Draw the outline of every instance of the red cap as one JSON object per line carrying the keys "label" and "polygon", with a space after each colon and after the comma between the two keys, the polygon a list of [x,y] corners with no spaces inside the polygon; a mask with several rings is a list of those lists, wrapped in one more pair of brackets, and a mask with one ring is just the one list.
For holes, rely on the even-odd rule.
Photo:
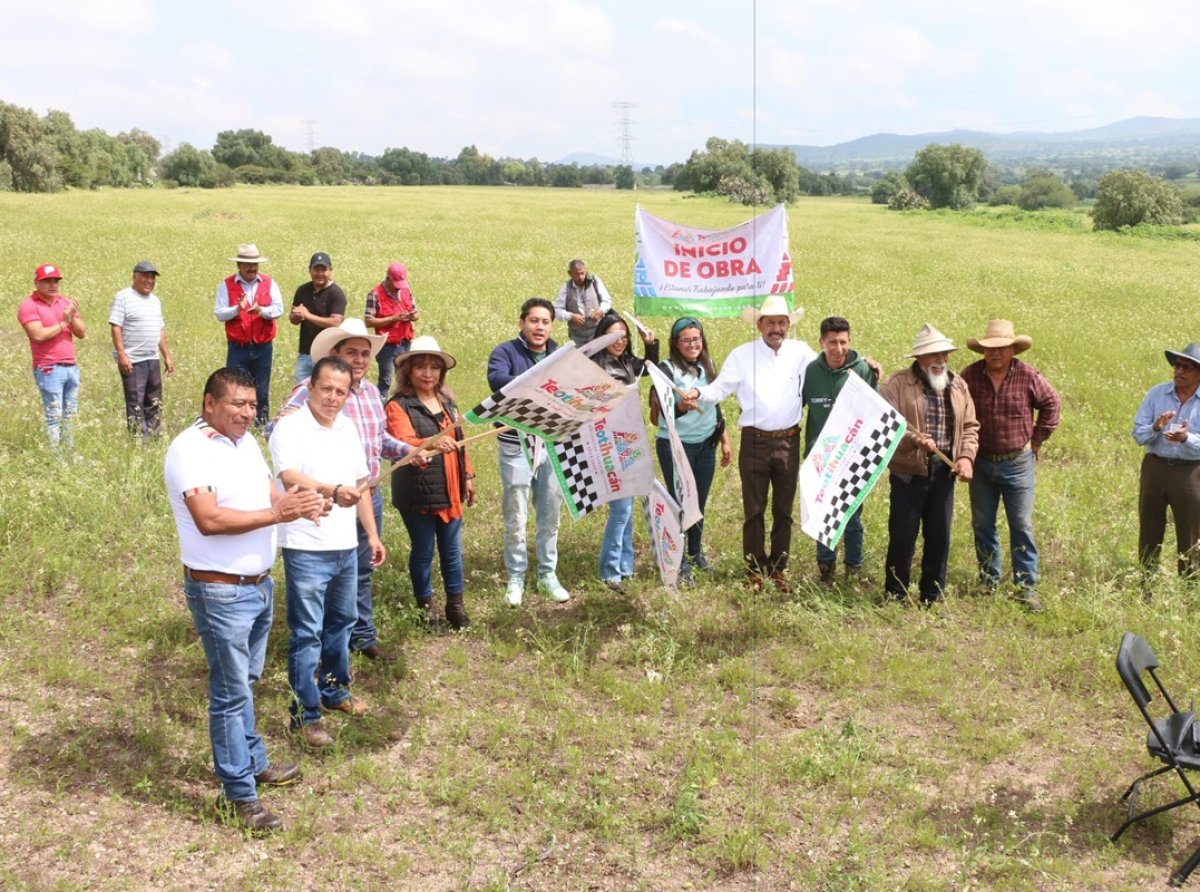
{"label": "red cap", "polygon": [[387,277],[389,282],[393,288],[398,289],[407,277],[407,269],[404,263],[396,262],[389,265],[387,272]]}
{"label": "red cap", "polygon": [[39,282],[44,280],[59,279],[63,278],[61,271],[55,264],[43,264],[38,266],[35,272],[35,282]]}

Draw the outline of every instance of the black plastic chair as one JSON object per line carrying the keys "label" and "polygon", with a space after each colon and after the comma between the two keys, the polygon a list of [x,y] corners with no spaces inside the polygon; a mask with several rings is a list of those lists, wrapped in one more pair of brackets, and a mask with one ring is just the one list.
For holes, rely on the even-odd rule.
{"label": "black plastic chair", "polygon": [[[1122,638],[1116,661],[1117,671],[1150,729],[1146,741],[1149,754],[1164,765],[1136,778],[1120,800],[1129,802],[1127,819],[1110,838],[1114,843],[1132,824],[1191,802],[1200,807],[1200,797],[1187,774],[1188,770],[1200,770],[1200,750],[1196,739],[1200,732],[1194,709],[1181,710],[1168,693],[1156,671],[1159,666],[1158,660],[1145,640],[1127,631]],[[1171,771],[1178,775],[1190,795],[1164,805],[1135,814],[1139,787],[1142,782]],[[1143,674],[1149,674],[1170,710],[1169,716],[1155,720],[1148,709],[1153,696],[1143,680]],[[1171,877],[1171,884],[1181,886],[1200,862],[1200,846]]]}

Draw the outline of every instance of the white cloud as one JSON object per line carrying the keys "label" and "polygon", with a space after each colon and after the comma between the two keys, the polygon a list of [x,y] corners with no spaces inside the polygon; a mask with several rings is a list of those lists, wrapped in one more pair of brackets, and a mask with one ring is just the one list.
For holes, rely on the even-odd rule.
{"label": "white cloud", "polygon": [[688,20],[673,18],[660,21],[654,26],[655,30],[681,37],[696,39],[708,44],[713,45],[720,43],[718,38],[695,22]]}

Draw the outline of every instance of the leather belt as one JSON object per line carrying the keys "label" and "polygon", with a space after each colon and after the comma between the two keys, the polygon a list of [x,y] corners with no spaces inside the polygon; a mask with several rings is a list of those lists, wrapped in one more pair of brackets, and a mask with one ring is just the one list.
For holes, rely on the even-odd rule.
{"label": "leather belt", "polygon": [[798,435],[800,426],[796,425],[787,429],[772,431],[763,430],[755,427],[749,426],[744,427],[743,431],[751,434],[757,437],[771,439],[787,439]]}
{"label": "leather belt", "polygon": [[261,583],[271,574],[269,569],[255,576],[243,576],[207,570],[194,570],[185,566],[185,575],[194,581],[208,583],[236,585],[252,585]]}
{"label": "leather belt", "polygon": [[1148,453],[1148,456],[1170,466],[1177,466],[1188,467],[1200,465],[1200,460],[1191,460],[1168,458],[1151,453]]}
{"label": "leather belt", "polygon": [[1001,454],[986,454],[982,457],[994,463],[1010,461],[1022,456],[1028,449],[1028,445],[1018,450]]}

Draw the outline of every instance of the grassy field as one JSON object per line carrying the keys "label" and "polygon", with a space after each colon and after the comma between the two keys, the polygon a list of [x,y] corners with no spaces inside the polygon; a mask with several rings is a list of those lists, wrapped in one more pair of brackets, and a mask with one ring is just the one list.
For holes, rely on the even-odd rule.
{"label": "grassy field", "polygon": [[[286,635],[282,590],[257,709],[273,760],[303,762],[304,784],[263,798],[288,824],[284,834],[257,841],[218,823],[206,727],[206,666],[181,593],[178,550],[160,475],[165,444],[136,447],[124,437],[121,395],[106,326],[108,304],[138,258],[156,262],[177,372],[167,383],[166,429],[172,435],[194,418],[205,376],[224,361],[224,333],[210,313],[214,290],[239,242],[256,242],[289,297],[314,250],[328,250],[355,314],[391,259],[408,262],[425,332],[460,360],[449,381],[465,406],[485,395],[484,361],[494,344],[515,335],[518,304],[529,295],[553,296],[570,258],[581,255],[630,309],[633,195],[568,190],[241,188],[233,190],[0,195],[0,258],[11,310],[0,323],[0,543],[0,675],[0,887],[16,889],[139,888],[668,889],[1125,889],[1161,883],[1197,842],[1196,815],[1183,810],[1151,821],[1110,846],[1124,784],[1148,767],[1140,721],[1111,666],[1122,630],[1134,628],[1150,640],[1182,692],[1200,672],[1195,592],[1163,574],[1151,605],[1138,596],[1134,568],[1138,451],[1128,429],[1146,388],[1169,377],[1162,351],[1196,339],[1197,243],[1091,233],[1081,216],[898,214],[861,202],[804,199],[789,211],[803,338],[814,344],[819,318],[837,312],[853,321],[855,345],[893,370],[903,365],[915,330],[929,320],[960,344],[1001,315],[1035,338],[1029,355],[1064,397],[1064,424],[1043,450],[1036,507],[1046,613],[1032,617],[1010,602],[975,596],[966,491],[959,491],[948,599],[936,612],[881,605],[878,591],[817,591],[812,543],[796,534],[793,569],[806,582],[792,598],[745,589],[739,559],[741,506],[735,470],[719,472],[706,526],[718,580],[671,598],[655,582],[639,529],[639,574],[630,597],[618,597],[593,578],[603,520],[564,521],[559,575],[577,596],[562,608],[532,596],[519,611],[504,607],[495,447],[475,451],[481,499],[464,526],[471,633],[441,638],[422,635],[410,605],[403,526],[389,507],[384,537],[392,556],[377,578],[377,622],[403,660],[390,666],[356,665],[355,686],[377,706],[368,720],[331,719],[338,745],[318,755],[301,750],[286,734]],[[88,323],[76,454],[63,461],[46,452],[26,340],[14,317],[39,262],[59,263]],[[702,227],[740,223],[747,211],[709,200],[655,192],[640,197],[653,213]],[[886,537],[886,483],[866,506],[868,569],[878,583]],[[296,331],[286,324],[277,343],[273,404],[287,395]],[[755,333],[734,319],[708,329],[717,360]]]}

